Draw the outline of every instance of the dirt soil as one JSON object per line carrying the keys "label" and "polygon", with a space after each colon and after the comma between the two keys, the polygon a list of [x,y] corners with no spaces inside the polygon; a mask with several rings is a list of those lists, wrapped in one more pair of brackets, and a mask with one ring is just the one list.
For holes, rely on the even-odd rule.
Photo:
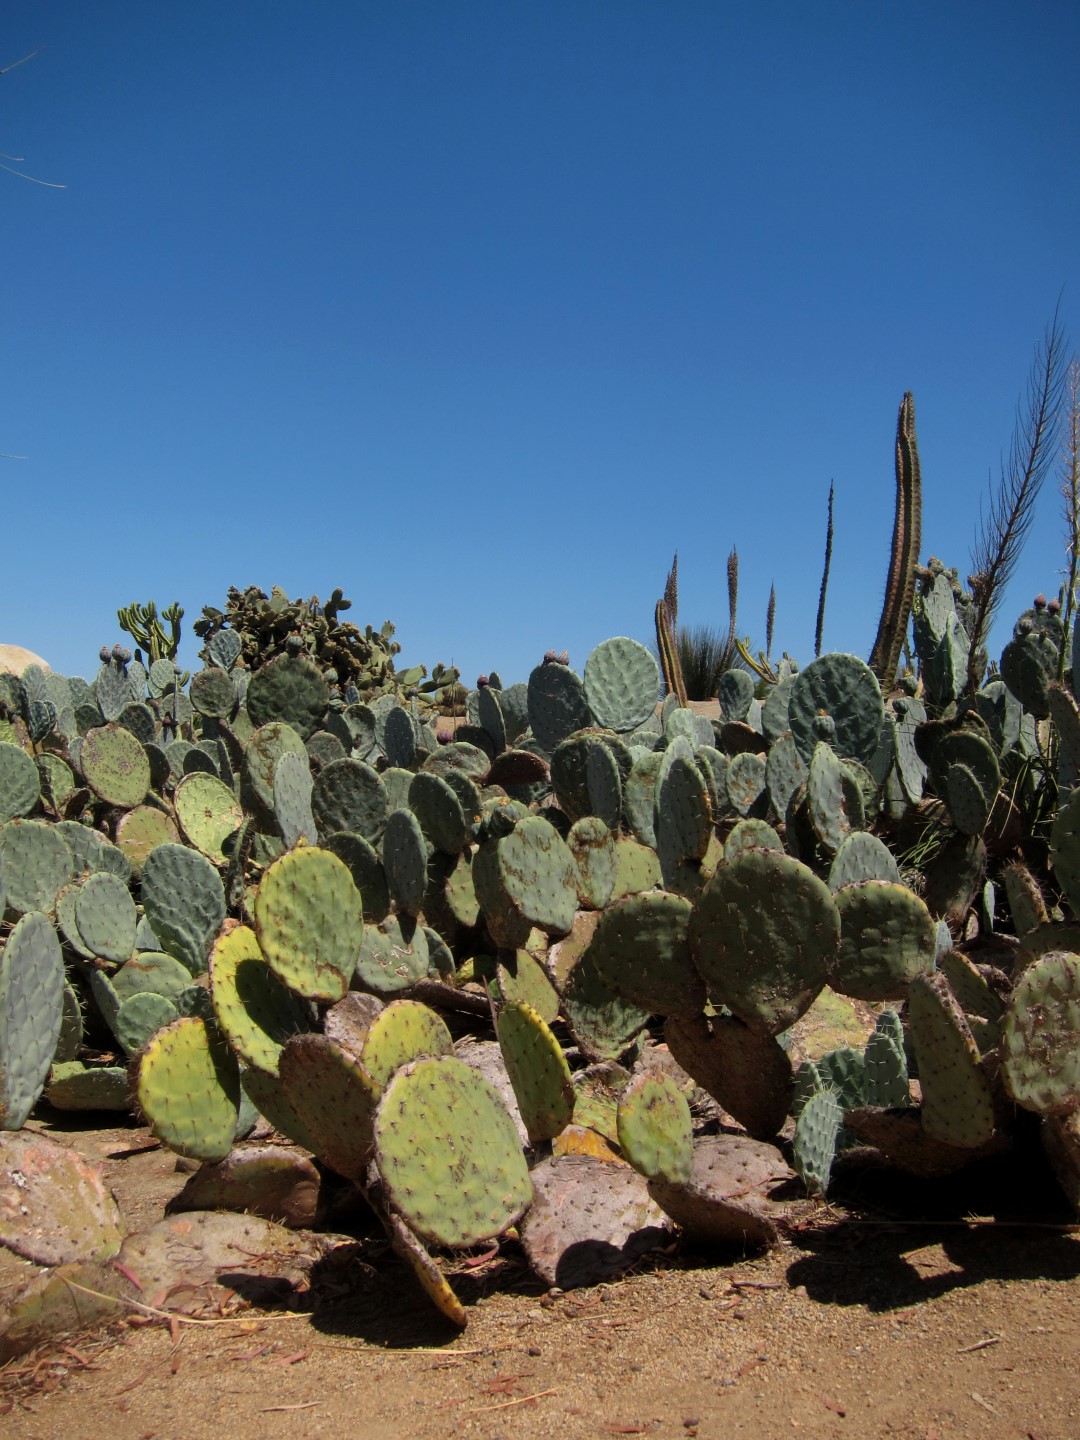
{"label": "dirt soil", "polygon": [[[0,1374],[0,1430],[6,1439],[186,1440],[359,1435],[368,1440],[632,1435],[776,1437],[901,1437],[905,1440],[1072,1440],[1080,1436],[1080,1233],[1034,1151],[970,1168],[961,1180],[929,1186],[878,1169],[841,1175],[832,1198],[777,1250],[762,1256],[700,1254],[674,1246],[617,1282],[567,1293],[543,1291],[510,1245],[502,1256],[453,1277],[471,1317],[464,1333],[443,1322],[384,1243],[372,1236],[348,1268],[312,1285],[304,1312],[233,1306],[226,1315],[168,1321],[134,1314],[127,1323],[59,1341],[10,1363]],[[69,1122],[41,1128],[100,1162],[131,1228],[153,1223],[185,1179],[174,1158],[134,1125],[104,1131]]]}

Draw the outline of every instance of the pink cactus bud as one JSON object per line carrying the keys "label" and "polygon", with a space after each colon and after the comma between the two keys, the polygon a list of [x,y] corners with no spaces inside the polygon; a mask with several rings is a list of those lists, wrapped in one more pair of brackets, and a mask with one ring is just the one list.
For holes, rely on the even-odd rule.
{"label": "pink cactus bud", "polygon": [[477,689],[488,688],[490,683],[489,678],[486,674],[482,674],[477,677],[476,684]]}
{"label": "pink cactus bud", "polygon": [[1033,605],[1037,611],[1041,611],[1047,607],[1047,601],[1044,595],[1041,593],[1034,598]]}

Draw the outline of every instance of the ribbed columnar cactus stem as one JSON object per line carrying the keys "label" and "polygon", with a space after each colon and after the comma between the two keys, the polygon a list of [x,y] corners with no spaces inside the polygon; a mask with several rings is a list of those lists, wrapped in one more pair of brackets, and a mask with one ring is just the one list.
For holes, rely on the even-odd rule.
{"label": "ribbed columnar cactus stem", "polygon": [[826,543],[822,577],[820,589],[815,631],[815,658],[821,655],[826,597],[831,564],[834,529],[834,483],[830,482],[828,501]]}
{"label": "ribbed columnar cactus stem", "polygon": [[726,645],[726,653],[730,658],[735,643],[738,588],[738,559],[737,550],[733,547],[728,557],[727,564],[727,581],[729,612],[729,627]]}
{"label": "ribbed columnar cactus stem", "polygon": [[657,643],[663,676],[668,692],[675,695],[680,706],[687,706],[687,698],[678,651],[674,627],[665,598],[657,602],[655,616]]}
{"label": "ribbed columnar cactus stem", "polygon": [[915,590],[915,570],[921,539],[921,475],[917,447],[913,396],[909,391],[904,397],[899,410],[896,443],[896,502],[892,546],[883,607],[876,638],[869,662],[883,686],[890,687],[895,677],[912,607]]}

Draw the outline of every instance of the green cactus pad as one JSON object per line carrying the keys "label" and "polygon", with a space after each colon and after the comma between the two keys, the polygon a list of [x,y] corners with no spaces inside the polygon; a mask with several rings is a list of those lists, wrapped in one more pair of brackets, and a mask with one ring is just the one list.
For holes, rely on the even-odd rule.
{"label": "green cactus pad", "polygon": [[624,998],[603,980],[592,953],[591,944],[587,944],[570,969],[564,988],[564,1009],[567,1022],[582,1052],[591,1060],[603,1061],[618,1059],[648,1022],[651,1011]]}
{"label": "green cactus pad", "polygon": [[128,1112],[131,1108],[131,1099],[128,1069],[120,1066],[87,1066],[78,1060],[53,1064],[44,1093],[49,1104],[58,1110],[79,1111],[109,1111]]}
{"label": "green cactus pad", "polygon": [[724,843],[724,860],[729,863],[746,849],[768,849],[782,853],[784,849],[783,843],[774,828],[764,820],[751,818],[743,818],[734,825]]}
{"label": "green cactus pad", "polygon": [[421,1287],[442,1315],[452,1323],[463,1329],[467,1326],[467,1313],[438,1265],[400,1216],[390,1211],[384,1220],[393,1250],[411,1269]]}
{"label": "green cactus pad", "polygon": [[734,755],[729,762],[726,773],[727,792],[730,803],[740,815],[747,815],[756,807],[765,790],[767,764],[763,756],[747,751]]}
{"label": "green cactus pad", "polygon": [[3,865],[6,906],[21,915],[35,910],[49,914],[54,913],[59,892],[74,878],[76,872],[73,854],[59,826],[53,827],[44,821],[29,819],[13,819],[0,827],[0,859]]}
{"label": "green cactus pad", "polygon": [[900,884],[900,877],[895,858],[883,841],[868,831],[855,831],[844,840],[836,852],[828,874],[828,884],[834,894],[845,886],[869,880],[877,880]]}
{"label": "green cactus pad", "polygon": [[615,839],[616,863],[616,877],[611,900],[616,900],[626,895],[639,893],[660,886],[662,878],[658,859],[653,849],[626,836],[620,836]]}
{"label": "green cactus pad", "polygon": [[812,752],[806,784],[808,815],[818,840],[828,852],[835,853],[853,828],[852,819],[846,803],[843,768],[835,753],[827,743],[819,741]]}
{"label": "green cactus pad", "polygon": [[424,916],[449,941],[453,940],[462,928],[471,928],[479,922],[480,910],[472,874],[473,855],[470,850],[453,857],[434,853],[428,863],[427,888],[424,901]]}
{"label": "green cactus pad", "polygon": [[[573,855],[552,825],[539,816],[528,816],[517,824],[512,832],[496,843],[494,869],[500,907],[529,928],[535,926],[552,935],[565,934],[570,930],[577,906],[576,870]],[[480,874],[476,873],[477,893],[486,912],[486,900],[480,889]]]}
{"label": "green cactus pad", "polygon": [[729,669],[720,676],[717,688],[717,698],[720,704],[724,723],[745,721],[754,697],[754,678],[748,671],[740,669]]}
{"label": "green cactus pad", "polygon": [[384,781],[371,766],[360,760],[346,759],[326,765],[317,776],[312,798],[313,814],[321,836],[342,831],[360,834],[373,845],[379,845],[390,809]]}
{"label": "green cactus pad", "polygon": [[611,830],[617,830],[621,821],[623,802],[622,775],[615,755],[605,744],[593,743],[588,746],[585,770],[586,790],[586,801],[589,813],[601,819]]}
{"label": "green cactus pad", "polygon": [[164,952],[144,951],[135,955],[112,974],[110,979],[118,997],[122,1001],[137,993],[150,992],[160,994],[175,1001],[193,983],[190,971],[179,961]]}
{"label": "green cactus pad", "polygon": [[1018,1104],[1044,1115],[1065,1115],[1080,1108],[1080,955],[1064,952],[1050,952],[1034,962],[1020,977],[1009,1000],[1002,1032],[1002,1074],[1007,1091]]}
{"label": "green cactus pad", "polygon": [[1051,829],[1050,844],[1055,879],[1064,892],[1074,916],[1080,916],[1080,787],[1074,789],[1058,812]]}
{"label": "green cactus pad", "polygon": [[[546,1023],[551,1024],[558,1018],[560,1005],[559,996],[539,961],[522,948],[514,952],[501,951],[495,963],[493,980],[496,995],[500,1002],[526,1004],[536,1011]],[[476,974],[478,979],[486,978],[478,966]]]}
{"label": "green cactus pad", "polygon": [[581,907],[591,909],[601,909],[610,902],[617,878],[617,853],[615,841],[610,828],[599,816],[591,815],[576,821],[567,836],[567,843],[575,862],[578,895]]}
{"label": "green cactus pad", "polygon": [[[864,1053],[862,1099],[863,1104],[884,1109],[905,1107],[910,1104],[910,1087],[902,1031],[895,1011],[885,1011],[885,1015],[893,1017],[893,1021],[883,1023],[880,1018],[874,1033],[869,1037]],[[899,1039],[889,1026],[894,1022],[899,1032]]]}
{"label": "green cactus pad", "polygon": [[245,697],[245,704],[252,721],[258,727],[274,722],[288,724],[304,741],[316,730],[326,710],[329,697],[327,683],[318,667],[306,657],[282,655],[271,660],[252,676]]}
{"label": "green cactus pad", "polygon": [[0,955],[0,1129],[17,1130],[23,1125],[43,1089],[57,1047],[63,1016],[64,994],[64,968],[61,948],[52,925],[43,913],[28,913],[13,928]]}
{"label": "green cactus pad", "polygon": [[849,885],[836,892],[835,901],[841,923],[840,947],[827,978],[831,988],[851,997],[867,1001],[903,999],[913,978],[933,971],[936,943],[936,926],[924,902],[904,885],[871,879]]}
{"label": "green cactus pad", "polygon": [[657,801],[655,824],[658,852],[663,863],[666,855],[675,861],[703,859],[711,837],[713,819],[705,782],[694,759],[677,756],[663,775]]}
{"label": "green cactus pad", "polygon": [[1005,867],[1002,876],[1014,932],[1021,940],[1038,927],[1047,923],[1048,914],[1044,897],[1038,881],[1028,868],[1019,862]]}
{"label": "green cactus pad", "polygon": [[423,927],[407,915],[387,917],[379,926],[365,926],[355,972],[356,980],[361,986],[380,996],[389,997],[409,988],[427,975],[429,966],[429,947]]}
{"label": "green cactus pad", "polygon": [[589,951],[593,961],[605,983],[626,1000],[652,1014],[694,1015],[703,1009],[706,998],[705,985],[692,965],[687,937],[692,905],[688,899],[676,894],[655,890],[618,900],[603,912]]}
{"label": "green cactus pad", "polygon": [[[375,1108],[380,1089],[362,1064],[335,1042],[320,1034],[304,1034],[291,1037],[280,1054],[278,1072],[283,1096],[309,1138],[306,1142],[315,1155],[346,1179],[361,1180],[371,1159]],[[257,1092],[252,1096],[259,1105]]]}
{"label": "green cactus pad", "polygon": [[276,1074],[281,1050],[289,1038],[310,1028],[310,1014],[304,1003],[275,978],[262,953],[254,931],[247,927],[230,923],[215,942],[209,960],[212,1003],[219,1026],[238,1056],[250,1066]]}
{"label": "green cactus pad", "polygon": [[622,636],[603,641],[589,655],[584,668],[584,689],[587,702],[598,724],[620,733],[632,731],[645,722],[652,714],[659,698],[661,679],[658,665],[651,652],[637,641]]}
{"label": "green cactus pad", "polygon": [[236,684],[227,670],[218,666],[209,666],[193,674],[189,687],[189,697],[196,712],[204,716],[226,718],[232,714],[237,702]]}
{"label": "green cactus pad", "polygon": [[789,697],[789,725],[796,744],[804,759],[809,761],[817,742],[822,738],[820,719],[827,716],[833,722],[834,736],[829,742],[840,756],[868,763],[877,749],[885,711],[878,681],[872,670],[857,656],[837,653],[824,655],[809,663],[794,679]]}
{"label": "green cactus pad", "polygon": [[921,1108],[922,1129],[930,1138],[961,1148],[975,1149],[991,1140],[996,1125],[990,1083],[980,1063],[979,1051],[966,1020],[943,975],[917,976],[911,982],[908,998],[908,1018],[922,1095]]}
{"label": "green cactus pad", "polygon": [[361,897],[364,925],[377,925],[389,915],[391,908],[391,899],[384,866],[374,846],[361,835],[339,831],[324,838],[323,847],[338,856],[348,867]]}
{"label": "green cactus pad", "polygon": [[531,1182],[514,1123],[491,1083],[454,1056],[418,1060],[398,1070],[385,1090],[375,1118],[376,1159],[391,1202],[414,1232],[435,1244],[465,1247],[498,1235],[518,1220],[532,1199]]}
{"label": "green cactus pad", "polygon": [[259,945],[274,975],[290,989],[309,999],[334,1002],[347,993],[363,940],[362,902],[347,866],[332,852],[315,847],[304,847],[279,857],[265,872],[255,898],[254,916]]}
{"label": "green cactus pad", "polygon": [[360,1057],[365,1069],[381,1090],[399,1067],[423,1056],[447,1055],[453,1053],[453,1042],[445,1023],[432,1009],[418,1002],[406,999],[393,1001],[370,1021]]}
{"label": "green cactus pad", "polygon": [[[550,767],[550,782],[559,806],[571,822],[591,813],[591,804],[588,782],[588,760],[594,750],[601,751],[595,730],[570,735],[559,743],[551,754]],[[601,754],[598,763],[601,771],[607,770],[614,761],[614,756]],[[617,772],[613,783],[618,784]],[[598,784],[601,777],[598,771]]]}
{"label": "green cactus pad", "polygon": [[573,1117],[575,1092],[569,1068],[557,1039],[539,1013],[530,1006],[522,1003],[509,1003],[498,1012],[496,1024],[497,1035],[522,1119],[531,1143],[535,1145],[559,1135]]}
{"label": "green cactus pad", "polygon": [[808,1008],[825,983],[839,948],[840,918],[830,891],[807,867],[791,857],[766,850],[748,850],[718,870],[704,888],[695,905],[688,933],[691,954],[715,1004],[725,1004],[751,1027],[773,1034],[789,1027]]}
{"label": "green cactus pad", "polygon": [[476,712],[480,726],[485,730],[491,741],[496,755],[501,754],[506,748],[507,743],[505,726],[502,715],[498,692],[489,686],[485,686],[476,691]]}
{"label": "green cactus pad", "polygon": [[83,1014],[80,999],[70,982],[65,980],[63,988],[62,1010],[60,1031],[53,1057],[53,1065],[74,1061],[79,1055],[84,1040]]}
{"label": "green cactus pad", "polygon": [[111,1027],[120,1046],[129,1059],[136,1057],[146,1044],[157,1031],[178,1019],[177,1006],[165,996],[143,991],[122,1002],[111,1022]]}
{"label": "green cactus pad", "polygon": [[235,1059],[217,1029],[196,1016],[177,1020],[154,1035],[141,1055],[136,1092],[138,1103],[154,1135],[179,1154],[196,1160],[219,1160],[229,1153],[235,1136],[240,1100],[239,1073]]}
{"label": "green cactus pad", "polygon": [[183,962],[195,976],[205,971],[211,945],[225,916],[225,896],[220,876],[210,861],[194,850],[178,844],[165,844],[155,848],[144,863],[142,877],[142,900],[145,914],[162,948]]}
{"label": "green cactus pad", "polygon": [[148,855],[159,845],[179,842],[179,832],[171,817],[158,809],[148,805],[137,807],[124,813],[117,824],[115,833],[117,846],[125,857],[135,874],[140,875]]}
{"label": "green cactus pad", "polygon": [[593,719],[582,680],[567,666],[556,662],[540,664],[531,672],[528,683],[528,714],[530,727],[538,743],[547,754],[552,753],[558,744],[574,732],[592,725]]}
{"label": "green cactus pad", "polygon": [[664,755],[656,750],[635,756],[631,772],[623,788],[623,806],[626,819],[638,840],[648,846],[655,847],[656,841],[655,823],[656,805],[656,788]]}
{"label": "green cactus pad", "polygon": [[[317,829],[312,810],[313,781],[309,759],[292,752],[287,752],[278,757],[273,774],[273,806],[275,819],[285,847],[290,849],[300,843],[314,844],[318,838]],[[242,811],[237,810],[238,823],[243,821]]]}
{"label": "green cactus pad", "polygon": [[806,1102],[799,1115],[792,1147],[794,1168],[812,1193],[824,1195],[827,1190],[838,1141],[843,1125],[843,1111],[836,1097],[831,1090],[826,1089],[812,1095]]}
{"label": "green cactus pad", "polygon": [[382,841],[382,854],[389,890],[399,912],[416,917],[421,912],[427,884],[428,847],[419,820],[409,809],[394,809],[388,817]]}
{"label": "green cactus pad", "polygon": [[35,757],[34,763],[39,774],[41,797],[47,806],[55,813],[59,813],[75,792],[76,784],[74,774],[70,766],[58,756],[46,752]]}
{"label": "green cactus pad", "polygon": [[125,883],[116,876],[102,871],[91,874],[77,889],[75,901],[75,920],[81,941],[95,956],[119,964],[126,962],[134,950],[137,919],[136,906]]}
{"label": "green cactus pad", "polygon": [[693,1167],[693,1137],[690,1110],[686,1099],[673,1080],[661,1071],[646,1069],[632,1078],[619,1097],[617,1112],[617,1135],[624,1158],[641,1174],[650,1180],[658,1179],[673,1185],[689,1181]]}
{"label": "green cactus pad", "polygon": [[[245,746],[241,785],[241,796],[247,809],[256,809],[266,816],[273,815],[273,775],[276,764],[281,755],[287,751],[298,754],[306,760],[307,756],[303,738],[290,725],[277,721],[273,721],[256,729]],[[335,826],[331,828],[350,828],[345,826]]]}
{"label": "green cactus pad", "polygon": [[30,814],[38,802],[41,792],[41,777],[33,759],[18,745],[7,742],[0,742],[0,824],[17,817],[24,817]]}
{"label": "green cactus pad", "polygon": [[778,815],[785,815],[792,797],[807,780],[809,768],[790,731],[786,731],[774,741],[769,750],[766,762],[766,784],[771,802]]}
{"label": "green cactus pad", "polygon": [[483,750],[465,741],[455,741],[440,748],[424,760],[422,770],[445,777],[451,771],[456,771],[479,783],[483,783],[491,767],[491,760]]}
{"label": "green cactus pad", "polygon": [[430,845],[435,849],[448,854],[457,854],[464,850],[471,841],[474,823],[472,814],[467,814],[458,793],[446,780],[429,772],[420,771],[413,779],[409,787],[408,803]]}
{"label": "green cactus pad", "polygon": [[89,731],[83,739],[79,757],[79,764],[87,783],[99,798],[120,808],[130,809],[140,804],[150,788],[151,780],[150,763],[142,743],[126,728],[118,723],[111,724]]}

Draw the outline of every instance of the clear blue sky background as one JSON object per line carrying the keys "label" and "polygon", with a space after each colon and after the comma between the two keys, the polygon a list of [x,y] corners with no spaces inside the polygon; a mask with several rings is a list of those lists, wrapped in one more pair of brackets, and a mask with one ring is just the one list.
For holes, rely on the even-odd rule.
{"label": "clear blue sky background", "polygon": [[[836,480],[836,535],[825,647],[868,654],[880,610],[893,507],[893,437],[902,392],[914,391],[924,483],[923,549],[967,571],[982,498],[1006,451],[1035,346],[1057,303],[1073,344],[1080,338],[1080,6],[1073,0],[746,4],[648,0],[322,0],[318,2],[5,0],[0,21],[0,65],[43,45],[36,59],[0,77],[0,148],[59,191],[0,172],[0,449],[29,458],[2,461],[0,640],[25,644],[66,673],[93,674],[99,645],[119,639],[115,607],[133,600],[182,601],[189,623],[232,584],[282,585],[293,597],[345,587],[358,624],[394,619],[406,663],[443,661],[520,680],[547,648],[568,649],[576,667],[609,634],[651,639],[653,606],[678,548],[682,621],[726,624],[725,557],[734,544],[741,559],[740,629],[761,645],[769,586],[777,585],[776,647],[811,658],[829,479]],[[1054,591],[1065,556],[1057,477],[1051,480],[994,642],[1037,590]]]}

